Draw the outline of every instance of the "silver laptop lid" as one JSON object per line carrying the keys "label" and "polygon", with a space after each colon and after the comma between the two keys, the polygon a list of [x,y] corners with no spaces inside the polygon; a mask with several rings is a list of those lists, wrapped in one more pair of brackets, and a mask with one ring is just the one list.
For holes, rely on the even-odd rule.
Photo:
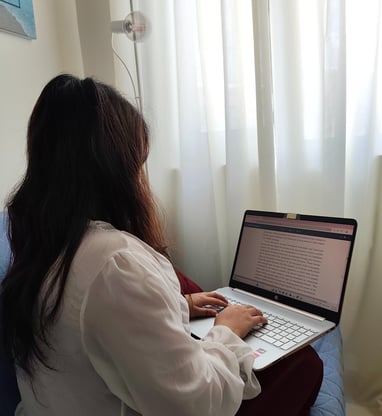
{"label": "silver laptop lid", "polygon": [[338,324],[340,318],[357,226],[356,220],[349,218],[341,218],[247,210],[244,215],[230,281],[231,286],[325,318]]}

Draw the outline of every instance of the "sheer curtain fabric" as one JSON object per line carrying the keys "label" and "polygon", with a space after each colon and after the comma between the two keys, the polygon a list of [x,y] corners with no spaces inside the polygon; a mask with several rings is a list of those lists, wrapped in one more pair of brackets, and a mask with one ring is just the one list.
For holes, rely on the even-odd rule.
{"label": "sheer curtain fabric", "polygon": [[164,214],[172,254],[177,266],[208,290],[228,281],[243,212],[246,208],[356,217],[359,227],[341,325],[345,344],[345,372],[349,391],[355,399],[376,408],[382,389],[381,334],[374,335],[375,346],[363,344],[368,327],[379,327],[377,316],[381,316],[381,304],[376,294],[382,290],[380,257],[382,221],[380,217],[382,132],[381,7],[380,1],[334,0],[207,0],[138,0],[133,4],[151,20],[151,36],[137,46],[141,79],[143,111],[152,131],[152,147],[148,165],[149,178]]}

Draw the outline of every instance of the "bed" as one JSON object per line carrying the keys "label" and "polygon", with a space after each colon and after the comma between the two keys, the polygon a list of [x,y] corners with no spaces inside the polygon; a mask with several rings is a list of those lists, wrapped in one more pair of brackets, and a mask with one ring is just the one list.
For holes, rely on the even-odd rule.
{"label": "bed", "polygon": [[[342,340],[340,329],[338,326],[337,328],[312,344],[322,359],[324,364],[324,377],[320,392],[314,405],[311,410],[311,416],[345,416],[345,405],[343,379]],[[6,360],[0,346],[0,402],[1,416],[7,416],[14,415],[14,411],[17,404],[20,399],[12,363]],[[0,282],[4,276],[9,263],[10,253],[9,246],[6,234],[6,216],[4,212],[0,212]]]}

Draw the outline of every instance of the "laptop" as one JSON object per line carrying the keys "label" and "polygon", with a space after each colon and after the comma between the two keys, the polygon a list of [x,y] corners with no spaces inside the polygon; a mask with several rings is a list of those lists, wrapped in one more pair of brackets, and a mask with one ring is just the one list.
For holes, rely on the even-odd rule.
{"label": "laptop", "polygon": [[[260,371],[309,344],[334,328],[339,324],[357,227],[356,219],[327,217],[310,215],[247,210],[244,214],[232,270],[228,286],[215,291],[226,297],[229,303],[250,304],[261,310],[268,319],[268,324],[259,325],[252,330],[244,340],[251,346],[255,358],[253,369]],[[203,338],[214,324],[214,318],[202,318],[191,321],[191,333],[197,338]]]}

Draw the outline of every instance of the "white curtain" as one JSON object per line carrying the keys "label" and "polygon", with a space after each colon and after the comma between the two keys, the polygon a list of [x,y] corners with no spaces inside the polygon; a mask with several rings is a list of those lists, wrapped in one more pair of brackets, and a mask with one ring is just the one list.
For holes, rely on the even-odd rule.
{"label": "white curtain", "polygon": [[[379,216],[382,140],[382,48],[381,4],[380,0],[239,0],[138,0],[133,5],[151,20],[151,34],[143,43],[137,44],[141,82],[143,111],[151,128],[152,148],[148,166],[150,180],[164,213],[171,251],[177,265],[207,290],[226,283],[229,276],[243,211],[247,208],[355,217],[359,225],[341,326],[345,344],[345,366],[348,394],[354,399],[375,407],[382,398],[382,337],[380,328],[381,304],[376,293],[382,293],[381,261],[378,255],[382,225]],[[369,326],[377,329],[376,345],[362,343]]]}
{"label": "white curtain", "polygon": [[138,1],[135,5],[150,18],[152,27],[151,36],[143,43],[138,45],[142,84],[142,98],[144,113],[152,130],[152,149],[148,165],[151,184],[164,209],[172,251],[175,261],[183,270],[208,290],[228,281],[241,219],[245,208],[267,208],[260,196],[256,109],[256,92],[254,67],[254,49],[251,1],[208,1]]}

